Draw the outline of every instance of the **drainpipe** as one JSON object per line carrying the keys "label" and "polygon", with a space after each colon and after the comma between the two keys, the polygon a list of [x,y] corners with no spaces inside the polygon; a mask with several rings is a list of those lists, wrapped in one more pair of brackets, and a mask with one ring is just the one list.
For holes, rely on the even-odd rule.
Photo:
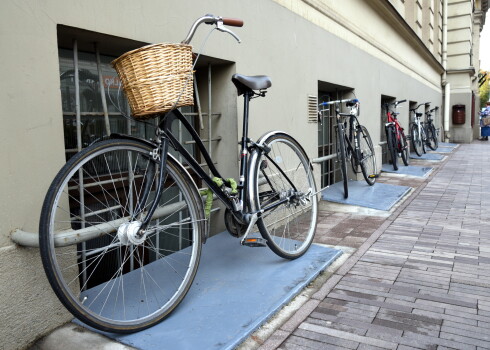
{"label": "drainpipe", "polygon": [[442,34],[443,38],[442,47],[442,65],[444,69],[442,79],[442,85],[444,88],[444,114],[443,118],[444,122],[443,124],[444,128],[444,141],[449,143],[450,135],[449,125],[450,93],[450,84],[447,80],[447,24],[448,0],[443,0],[443,13]]}

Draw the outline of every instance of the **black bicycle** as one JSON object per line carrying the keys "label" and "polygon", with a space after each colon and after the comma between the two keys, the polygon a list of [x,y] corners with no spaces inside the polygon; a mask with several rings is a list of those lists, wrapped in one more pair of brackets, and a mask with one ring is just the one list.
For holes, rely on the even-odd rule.
{"label": "black bicycle", "polygon": [[[248,137],[249,103],[252,98],[264,97],[272,81],[266,76],[248,76],[236,74],[231,78],[240,95],[244,96],[243,133],[240,141],[241,157],[238,181],[223,178],[215,167],[198,134],[177,108],[161,116],[154,140],[149,140],[118,134],[91,145],[71,158],[56,176],[47,193],[40,218],[40,250],[45,272],[54,291],[65,307],[76,317],[90,326],[109,332],[128,333],[148,328],[164,319],[176,308],[188,291],[196,274],[201,254],[201,245],[208,236],[209,209],[205,210],[202,198],[195,181],[202,181],[225,206],[225,222],[231,234],[240,238],[241,244],[251,246],[269,246],[279,257],[295,260],[307,251],[314,238],[318,209],[317,190],[310,161],[299,142],[283,131],[271,131],[255,141]],[[182,123],[196,143],[212,175],[208,174],[171,132],[174,121]],[[188,43],[199,25],[203,23],[214,25],[216,29],[238,37],[223,25],[241,26],[244,22],[206,14],[194,23],[184,43]],[[180,153],[189,167],[185,167],[167,152],[171,147]]]}
{"label": "black bicycle", "polygon": [[425,113],[426,117],[425,128],[427,140],[427,144],[431,150],[437,150],[438,146],[438,131],[435,126],[433,122],[432,113],[436,112],[438,110],[438,106]]}
{"label": "black bicycle", "polygon": [[[343,179],[344,194],[344,198],[348,198],[348,185],[347,162],[350,162],[352,169],[355,174],[361,172],[367,184],[371,186],[375,183],[377,176],[377,169],[375,153],[371,138],[366,128],[359,123],[357,116],[359,115],[360,103],[358,99],[347,99],[319,103],[320,107],[331,105],[335,105],[335,110],[337,122],[335,127],[337,160],[340,162],[340,167]],[[346,107],[350,109],[349,113],[340,113],[340,104],[346,103]]]}

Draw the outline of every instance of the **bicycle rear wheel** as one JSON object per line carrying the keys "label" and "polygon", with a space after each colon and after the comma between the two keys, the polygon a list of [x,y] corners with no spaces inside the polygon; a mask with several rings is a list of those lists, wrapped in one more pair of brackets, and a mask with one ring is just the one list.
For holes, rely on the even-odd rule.
{"label": "bicycle rear wheel", "polygon": [[202,227],[204,218],[201,199],[194,184],[183,168],[172,158],[168,156],[166,167],[167,173],[161,198],[152,219],[142,236],[138,235],[139,228],[154,198],[159,171],[158,163],[149,154],[155,146],[134,140],[117,139],[99,142],[83,150],[68,161],[55,178],[48,191],[43,206],[40,221],[40,252],[45,272],[54,291],[65,307],[76,317],[90,326],[107,332],[127,333],[145,329],[161,321],[179,304],[191,286],[200,260]]}
{"label": "bicycle rear wheel", "polygon": [[359,151],[358,155],[360,156],[359,162],[363,176],[366,182],[371,186],[375,184],[377,174],[377,170],[375,153],[372,141],[369,134],[367,130],[364,126],[360,125],[357,137],[358,137]]}
{"label": "bicycle rear wheel", "polygon": [[432,123],[428,125],[427,129],[427,133],[428,145],[431,150],[437,150],[438,146],[437,134],[435,128],[435,127]]}
{"label": "bicycle rear wheel", "polygon": [[317,191],[311,165],[303,149],[295,139],[284,133],[275,133],[265,139],[263,143],[270,148],[270,152],[260,155],[255,165],[252,166],[252,177],[255,183],[252,196],[256,210],[265,210],[258,219],[257,224],[261,234],[272,251],[283,258],[290,259],[295,259],[303,255],[312,243],[315,234],[318,211]]}
{"label": "bicycle rear wheel", "polygon": [[397,143],[396,138],[395,131],[393,126],[388,126],[386,129],[387,141],[388,151],[391,157],[394,170],[396,171],[398,170],[397,159],[398,158],[397,151]]}
{"label": "bicycle rear wheel", "polygon": [[409,166],[409,148],[407,140],[405,135],[403,131],[399,129],[398,149],[401,155],[402,160],[405,166]]}

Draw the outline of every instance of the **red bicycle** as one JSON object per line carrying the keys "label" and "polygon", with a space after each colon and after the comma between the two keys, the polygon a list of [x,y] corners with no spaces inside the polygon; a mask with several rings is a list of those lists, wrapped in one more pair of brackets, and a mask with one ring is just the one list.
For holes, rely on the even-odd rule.
{"label": "red bicycle", "polygon": [[[384,106],[386,109],[387,122],[385,125],[385,129],[387,138],[387,142],[389,153],[391,157],[394,170],[397,171],[398,169],[397,160],[399,156],[401,157],[403,162],[406,167],[409,163],[409,149],[407,139],[404,133],[404,130],[399,123],[397,119],[398,112],[395,111],[398,105],[407,101],[405,100],[401,100],[393,103],[385,103]],[[391,106],[393,106],[393,110],[389,110]]]}

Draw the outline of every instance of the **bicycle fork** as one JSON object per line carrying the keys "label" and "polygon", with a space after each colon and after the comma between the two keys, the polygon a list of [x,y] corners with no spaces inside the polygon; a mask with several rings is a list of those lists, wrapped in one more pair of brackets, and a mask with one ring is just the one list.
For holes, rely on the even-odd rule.
{"label": "bicycle fork", "polygon": [[149,169],[144,175],[144,179],[145,183],[141,197],[133,213],[129,222],[122,224],[118,229],[118,236],[121,243],[126,244],[132,243],[137,245],[144,242],[148,233],[146,229],[152,218],[155,211],[159,204],[162,195],[166,174],[166,165],[168,150],[168,146],[169,140],[166,137],[158,138],[159,142],[158,148],[155,148],[149,155],[158,165],[158,170],[159,170],[155,195],[150,207],[143,221],[135,219],[144,212],[146,203],[150,195],[151,189],[154,184],[155,172],[156,169]]}

